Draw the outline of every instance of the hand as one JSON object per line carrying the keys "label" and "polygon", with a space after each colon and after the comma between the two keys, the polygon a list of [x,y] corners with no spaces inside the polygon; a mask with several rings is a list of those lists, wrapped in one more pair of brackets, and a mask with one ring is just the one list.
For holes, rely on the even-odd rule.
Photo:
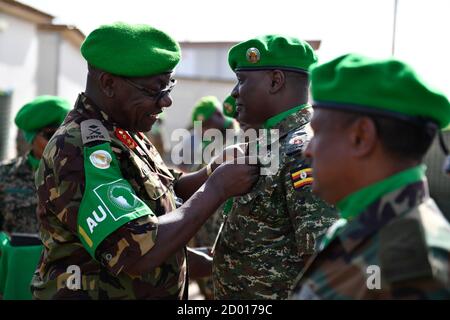
{"label": "hand", "polygon": [[245,143],[239,143],[227,147],[223,150],[222,155],[224,162],[228,162],[235,159],[236,158],[243,157],[247,154],[245,154],[247,146],[247,144]]}
{"label": "hand", "polygon": [[[241,157],[236,159],[238,163],[226,162],[222,164],[212,173],[207,182],[207,187],[214,188],[219,194],[223,201],[231,197],[245,194],[249,192],[257,181],[259,177],[259,169],[258,165],[248,163],[256,163],[256,158],[247,156],[248,157]],[[240,163],[246,163],[244,164],[238,164]]]}
{"label": "hand", "polygon": [[191,248],[187,247],[188,255],[189,271],[189,275],[191,279],[197,279],[209,276],[211,276],[212,272],[212,257],[209,255],[197,249],[200,248]]}
{"label": "hand", "polygon": [[213,171],[222,163],[231,161],[240,157],[244,157],[247,147],[247,143],[238,143],[227,147],[223,150],[221,154],[212,159],[210,163]]}

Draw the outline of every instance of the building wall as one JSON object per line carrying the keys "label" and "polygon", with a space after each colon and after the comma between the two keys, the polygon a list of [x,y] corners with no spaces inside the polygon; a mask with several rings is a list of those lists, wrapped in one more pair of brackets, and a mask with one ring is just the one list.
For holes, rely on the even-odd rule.
{"label": "building wall", "polygon": [[86,62],[80,53],[79,48],[74,45],[63,38],[60,47],[60,60],[58,78],[58,95],[65,98],[73,104],[75,103],[78,94],[84,90],[87,72],[87,66]]}
{"label": "building wall", "polygon": [[[165,109],[165,122],[164,127],[166,144],[169,143],[170,136],[173,131],[178,128],[188,128],[191,124],[191,118],[192,110],[198,100],[202,97],[208,95],[216,96],[222,102],[230,93],[235,83],[234,81],[204,80],[184,78],[185,77],[176,77],[178,82],[171,94],[173,101],[172,107]],[[174,141],[169,144],[172,146],[177,142]]]}
{"label": "building wall", "polygon": [[9,135],[6,140],[7,146],[6,159],[11,158],[15,156],[15,139],[17,132],[13,119],[19,108],[34,97],[36,92],[36,75],[38,56],[38,44],[37,31],[34,24],[23,20],[0,13],[0,20],[3,26],[0,32],[0,90],[13,90],[11,116],[9,120],[10,128]]}
{"label": "building wall", "polygon": [[0,130],[4,136],[0,138],[5,142],[6,152],[1,154],[4,160],[16,157],[16,143],[17,129],[14,123],[14,116],[23,105],[39,95],[58,95],[65,98],[74,103],[78,93],[84,89],[86,73],[86,64],[79,52],[79,48],[63,36],[62,32],[57,31],[39,30],[37,24],[0,12],[0,91],[12,91],[11,106],[8,119],[4,119],[6,112],[2,112],[2,119],[0,119],[0,126],[8,126],[10,130]]}
{"label": "building wall", "polygon": [[59,34],[55,32],[43,31],[38,31],[38,60],[36,84],[37,84],[37,90],[36,95],[56,95],[58,91],[57,75],[59,70],[58,66],[60,57],[59,50],[61,39]]}
{"label": "building wall", "polygon": [[184,45],[182,42],[181,46],[182,54],[182,58],[178,67],[177,68],[177,74],[182,77],[187,77],[205,79],[216,79],[234,81],[234,74],[229,67],[228,62],[228,53],[230,46],[225,44],[192,44],[192,43]]}

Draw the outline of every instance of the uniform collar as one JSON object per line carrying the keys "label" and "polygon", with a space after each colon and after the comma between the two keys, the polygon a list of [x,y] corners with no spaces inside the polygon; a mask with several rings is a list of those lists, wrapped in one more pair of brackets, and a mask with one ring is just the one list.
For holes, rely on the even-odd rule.
{"label": "uniform collar", "polygon": [[336,205],[339,210],[341,217],[348,220],[351,220],[366,209],[368,206],[383,195],[388,193],[408,184],[422,180],[425,177],[426,165],[419,165],[402,171],[387,178],[365,187],[349,195],[340,201]]}
{"label": "uniform collar", "polygon": [[[259,147],[264,147],[270,145],[274,143],[285,136],[291,131],[298,128],[303,126],[310,122],[312,115],[312,109],[309,104],[305,104],[290,109],[271,118],[267,120],[264,126],[265,130],[263,135],[258,139],[258,143]],[[278,139],[272,140],[272,130],[278,130]]]}
{"label": "uniform collar", "polygon": [[396,217],[402,216],[421,203],[429,196],[426,177],[421,178],[423,179],[402,186],[381,196],[371,204],[363,211],[345,225],[338,233],[337,237],[346,251],[349,252],[355,249],[360,243],[383,227],[389,222]]}
{"label": "uniform collar", "polygon": [[27,156],[27,163],[34,172],[38,167],[40,162],[40,159],[37,159],[30,151]]}
{"label": "uniform collar", "polygon": [[102,123],[108,130],[113,131],[117,128],[117,126],[104,111],[103,111],[89,98],[83,93],[80,93],[77,100],[75,104],[75,109],[82,115],[87,118],[99,119]]}
{"label": "uniform collar", "polygon": [[[263,129],[277,129],[281,131],[285,134],[292,129],[301,125],[295,121],[298,120],[301,122],[304,122],[305,115],[309,112],[303,112],[303,110],[309,109],[310,105],[306,104],[303,104],[298,106],[294,107],[276,115],[266,120],[263,125]],[[311,119],[309,118],[306,122],[307,122]],[[282,134],[280,131],[280,137]]]}

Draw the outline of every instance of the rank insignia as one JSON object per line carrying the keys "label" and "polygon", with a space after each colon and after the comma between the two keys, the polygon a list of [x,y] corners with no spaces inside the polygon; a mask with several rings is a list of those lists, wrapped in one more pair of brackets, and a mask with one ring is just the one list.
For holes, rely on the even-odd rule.
{"label": "rank insignia", "polygon": [[260,53],[258,49],[253,47],[247,50],[246,55],[247,61],[251,63],[256,63],[260,61]]}
{"label": "rank insignia", "polygon": [[311,185],[313,182],[312,172],[312,168],[306,167],[302,168],[299,168],[291,172],[291,179],[293,186],[295,190],[298,190],[307,185]]}
{"label": "rank insignia", "polygon": [[116,129],[115,132],[116,137],[123,143],[128,147],[131,149],[133,149],[137,147],[137,145],[135,141],[133,139],[125,130],[121,129]]}

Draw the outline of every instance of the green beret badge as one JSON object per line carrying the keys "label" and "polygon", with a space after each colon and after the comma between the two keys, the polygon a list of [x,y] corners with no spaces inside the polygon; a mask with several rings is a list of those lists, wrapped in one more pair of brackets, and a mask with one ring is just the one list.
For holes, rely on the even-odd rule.
{"label": "green beret badge", "polygon": [[246,53],[247,61],[249,61],[251,63],[255,63],[259,62],[260,58],[260,53],[258,49],[253,47],[251,48],[249,48]]}

